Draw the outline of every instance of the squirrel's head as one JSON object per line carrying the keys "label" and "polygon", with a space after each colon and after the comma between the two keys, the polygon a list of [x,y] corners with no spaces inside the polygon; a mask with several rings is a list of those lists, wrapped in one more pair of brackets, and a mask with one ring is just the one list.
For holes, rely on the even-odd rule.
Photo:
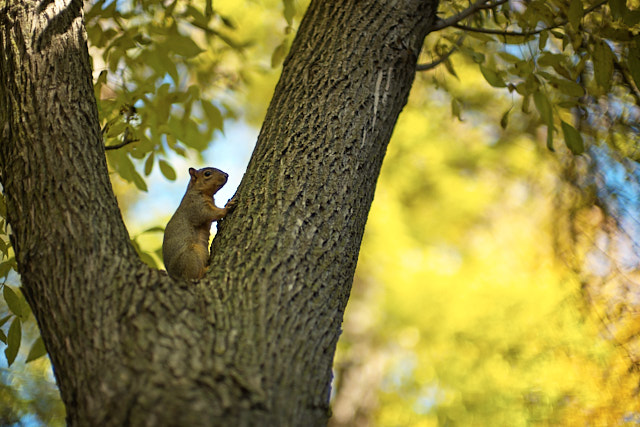
{"label": "squirrel's head", "polygon": [[191,177],[189,185],[189,189],[193,188],[206,195],[212,197],[218,190],[224,186],[228,178],[228,174],[216,168],[207,167],[197,170],[193,168],[189,168],[189,173]]}

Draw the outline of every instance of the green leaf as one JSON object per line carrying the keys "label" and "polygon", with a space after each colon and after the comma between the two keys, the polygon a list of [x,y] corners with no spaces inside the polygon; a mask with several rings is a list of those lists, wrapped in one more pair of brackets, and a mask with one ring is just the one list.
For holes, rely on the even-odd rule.
{"label": "green leaf", "polygon": [[21,322],[19,318],[15,317],[9,328],[7,339],[7,346],[5,350],[5,355],[9,366],[14,362],[19,350],[21,342]]}
{"label": "green leaf", "polygon": [[[9,245],[5,242],[3,238],[0,237],[0,252],[2,253],[3,257],[7,255],[9,247]],[[0,230],[2,229],[4,220],[0,220]]]}
{"label": "green leaf", "polygon": [[623,23],[629,27],[633,27],[640,23],[640,10],[631,10],[627,9],[623,17]]}
{"label": "green leaf", "polygon": [[524,96],[523,94],[522,105],[521,109],[523,113],[528,114],[530,111],[530,102],[531,98],[529,94],[525,94]]}
{"label": "green leaf", "polygon": [[147,229],[142,232],[145,233],[154,233],[158,232],[160,233],[164,233],[165,229],[165,228],[160,226],[156,226]]}
{"label": "green leaf", "polygon": [[101,71],[94,85],[94,94],[97,99],[101,99],[100,92],[102,87],[107,81],[107,77],[108,71],[106,70],[102,70],[104,71]]}
{"label": "green leaf", "polygon": [[575,97],[580,97],[584,96],[585,92],[583,87],[577,83],[568,80],[558,79],[556,82],[558,89],[562,92],[570,96]]}
{"label": "green leaf", "polygon": [[466,35],[480,41],[481,42],[485,43],[489,43],[495,41],[495,40],[494,36],[478,32],[470,32]]}
{"label": "green leaf", "polygon": [[148,253],[142,250],[139,245],[136,239],[135,238],[130,240],[136,251],[141,260],[148,265],[154,268],[158,268],[158,266],[154,258]]}
{"label": "green leaf", "polygon": [[550,103],[546,95],[541,91],[536,91],[533,95],[534,99],[534,103],[543,121],[549,128],[553,128],[553,119],[552,108]]}
{"label": "green leaf", "polygon": [[451,102],[451,106],[452,116],[456,117],[459,121],[463,121],[461,117],[461,106],[459,100],[455,98],[452,98]]}
{"label": "green leaf", "polygon": [[293,0],[283,0],[284,6],[284,16],[286,20],[289,25],[292,25],[294,16],[296,12],[295,5]]}
{"label": "green leaf", "polygon": [[272,55],[271,60],[271,68],[275,68],[282,64],[283,61],[287,51],[286,41],[284,41],[279,45],[277,46]]}
{"label": "green leaf", "polygon": [[145,176],[149,176],[152,171],[154,163],[154,153],[151,153],[147,158],[145,162],[144,168],[144,172]]}
{"label": "green leaf", "polygon": [[571,0],[570,3],[568,13],[568,19],[570,24],[574,30],[578,30],[581,20],[583,16],[583,11],[582,0]]}
{"label": "green leaf", "polygon": [[175,181],[177,176],[175,171],[169,163],[162,159],[160,159],[158,163],[161,171],[164,176],[169,180],[171,181]]}
{"label": "green leaf", "polygon": [[153,268],[154,268],[158,269],[159,267],[156,262],[154,258],[149,254],[143,251],[140,251],[139,254],[140,259],[146,264]]}
{"label": "green leaf", "polygon": [[536,37],[529,35],[524,36],[522,35],[508,35],[504,36],[500,36],[499,39],[503,42],[507,44],[514,45],[519,45],[531,42]]}
{"label": "green leaf", "polygon": [[191,58],[196,56],[204,51],[190,38],[178,33],[172,34],[165,40],[164,46],[172,52],[185,58]]}
{"label": "green leaf", "polygon": [[553,152],[555,152],[555,150],[553,144],[553,127],[549,126],[548,125],[547,134],[547,138],[546,145],[549,150]]}
{"label": "green leaf", "polygon": [[147,191],[146,181],[141,177],[135,169],[134,165],[127,153],[121,150],[109,150],[107,153],[107,157],[109,162],[119,175],[126,181],[134,183],[136,187],[143,191]]}
{"label": "green leaf", "polygon": [[178,0],[174,0],[172,3],[167,6],[164,10],[164,16],[165,20],[167,17],[173,16],[172,15],[178,2]]}
{"label": "green leaf", "polygon": [[581,134],[574,127],[567,123],[561,120],[561,125],[566,145],[574,155],[578,155],[584,153],[584,143]]}
{"label": "green leaf", "polygon": [[510,113],[513,107],[510,107],[502,116],[500,122],[502,129],[506,129],[506,128],[508,124],[509,118]]}
{"label": "green leaf", "polygon": [[504,79],[494,70],[490,68],[480,65],[480,69],[485,79],[491,86],[501,88],[506,86]]}
{"label": "green leaf", "polygon": [[450,58],[448,58],[444,60],[444,63],[445,67],[450,74],[456,78],[459,79],[459,78],[456,73]]}
{"label": "green leaf", "polygon": [[611,11],[612,17],[615,19],[613,20],[617,20],[621,19],[627,10],[626,5],[626,0],[609,0],[609,6]]}
{"label": "green leaf", "polygon": [[604,40],[598,40],[594,45],[592,56],[596,84],[606,92],[609,90],[613,74],[613,69],[614,55],[609,46]]}
{"label": "green leaf", "polygon": [[539,44],[539,49],[542,50],[546,48],[546,46],[548,39],[549,35],[549,31],[547,30],[543,31],[542,31],[539,36],[539,41],[538,46]]}
{"label": "green leaf", "polygon": [[22,321],[27,321],[31,313],[31,308],[27,301],[26,300],[22,294],[21,297],[21,316],[20,316]]}
{"label": "green leaf", "polygon": [[463,53],[468,56],[476,63],[480,64],[484,63],[486,58],[484,54],[479,52],[474,51],[473,49],[468,46],[464,45],[460,46],[459,45],[459,50]]}
{"label": "green leaf", "polygon": [[633,48],[629,47],[628,63],[628,67],[633,79],[638,87],[640,87],[640,48]]}
{"label": "green leaf", "polygon": [[550,66],[554,67],[562,64],[562,63],[565,58],[565,56],[561,54],[555,54],[548,52],[543,52],[537,60],[538,65],[543,67]]}
{"label": "green leaf", "polygon": [[146,192],[148,191],[148,188],[146,183],[140,174],[134,169],[133,172],[133,182],[139,190]]}
{"label": "green leaf", "polygon": [[3,290],[3,295],[8,307],[11,312],[17,316],[21,316],[22,312],[22,305],[20,297],[7,285],[5,283]]}
{"label": "green leaf", "polygon": [[507,52],[498,52],[498,56],[507,62],[512,63],[518,63],[523,61],[524,60],[520,57],[516,56]]}
{"label": "green leaf", "polygon": [[4,325],[12,316],[13,315],[9,314],[7,315],[1,319],[0,320],[0,327]]}
{"label": "green leaf", "polygon": [[206,115],[211,125],[216,129],[223,130],[223,117],[221,111],[213,104],[209,101],[201,100],[201,104]]}
{"label": "green leaf", "polygon": [[4,332],[0,328],[0,341],[6,345],[7,343],[8,338]]}
{"label": "green leaf", "polygon": [[25,363],[28,363],[37,359],[47,354],[47,353],[42,337],[38,337],[32,346],[29,352]]}
{"label": "green leaf", "polygon": [[208,19],[204,14],[194,7],[190,5],[187,5],[185,10],[185,14],[192,17],[193,18],[193,22],[201,27],[205,27],[206,28],[208,23]]}
{"label": "green leaf", "polygon": [[585,92],[584,88],[579,84],[573,81],[558,77],[552,73],[539,72],[539,76],[540,75],[549,81],[550,85],[565,94],[574,97],[582,97]]}
{"label": "green leaf", "polygon": [[4,197],[2,193],[0,193],[0,216],[4,218],[6,218],[6,203]]}
{"label": "green leaf", "polygon": [[552,107],[546,95],[541,91],[536,91],[533,95],[534,99],[534,103],[543,121],[547,126],[547,148],[551,151],[555,151],[553,145],[553,130],[554,132]]}
{"label": "green leaf", "polygon": [[0,263],[0,277],[6,277],[9,273],[12,267],[12,264],[10,260],[5,261]]}

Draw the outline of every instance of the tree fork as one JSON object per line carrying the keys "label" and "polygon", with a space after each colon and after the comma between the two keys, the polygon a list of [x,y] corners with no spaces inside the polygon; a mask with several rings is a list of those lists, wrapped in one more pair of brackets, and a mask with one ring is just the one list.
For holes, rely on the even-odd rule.
{"label": "tree fork", "polygon": [[131,245],[109,182],[93,90],[80,2],[11,0],[0,5],[0,124],[0,172],[23,289],[37,319],[51,359],[71,425],[256,425],[320,425],[327,421],[332,361],[366,220],[387,143],[411,86],[422,41],[435,20],[437,1],[400,0],[391,2],[357,0],[312,2],[292,46],[245,177],[238,191],[238,208],[223,223],[213,245],[211,272],[198,285],[175,281],[141,263]]}

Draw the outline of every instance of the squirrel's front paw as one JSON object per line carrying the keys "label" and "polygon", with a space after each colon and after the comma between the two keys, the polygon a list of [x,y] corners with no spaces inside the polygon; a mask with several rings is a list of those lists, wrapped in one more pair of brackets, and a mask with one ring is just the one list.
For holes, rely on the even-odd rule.
{"label": "squirrel's front paw", "polygon": [[229,211],[231,211],[235,209],[237,201],[235,197],[234,197],[228,201],[225,206],[225,210],[226,209]]}

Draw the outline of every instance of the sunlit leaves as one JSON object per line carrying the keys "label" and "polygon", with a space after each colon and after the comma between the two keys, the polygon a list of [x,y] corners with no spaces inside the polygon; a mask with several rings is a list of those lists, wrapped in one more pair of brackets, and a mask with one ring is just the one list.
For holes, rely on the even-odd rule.
{"label": "sunlit leaves", "polygon": [[[554,128],[561,125],[562,117],[579,112],[583,119],[581,125],[585,135],[595,135],[591,128],[597,121],[596,116],[621,109],[637,114],[638,84],[640,80],[640,50],[637,39],[640,14],[636,4],[630,5],[624,0],[597,1],[575,0],[533,0],[525,2],[513,2],[478,12],[468,19],[460,22],[455,28],[447,28],[441,32],[441,39],[433,43],[437,46],[443,41],[464,37],[464,44],[457,50],[478,65],[485,80],[495,88],[507,88],[512,93],[517,92],[522,98],[522,111],[529,111],[527,103],[530,99],[536,101],[536,108],[547,128],[547,146],[552,147]],[[467,8],[467,3],[456,1],[441,5],[443,19]],[[625,121],[622,114],[613,114],[619,130],[631,135],[636,133],[631,124],[638,120]],[[598,141],[591,138],[582,140],[582,144],[592,144]],[[539,92],[544,92],[547,102],[541,103]],[[576,151],[576,145],[568,146],[572,153]],[[634,97],[626,98],[624,93],[631,93]],[[609,108],[604,103],[616,105]]]}
{"label": "sunlit leaves", "polygon": [[[355,358],[343,360],[346,372],[361,360],[377,362],[385,372],[376,401],[374,425],[525,425],[529,423],[563,425],[570,414],[590,414],[607,401],[609,390],[603,387],[603,364],[608,363],[610,345],[600,338],[590,318],[586,320],[576,297],[580,285],[556,259],[552,247],[552,228],[558,213],[551,202],[555,184],[556,156],[534,148],[533,138],[513,131],[520,126],[526,129],[539,120],[534,114],[525,116],[507,99],[485,84],[476,64],[457,62],[459,79],[452,79],[448,90],[474,107],[465,123],[450,119],[449,104],[438,101],[438,91],[416,85],[394,132],[372,207],[354,286],[367,301],[348,307],[343,346],[358,349]],[[556,95],[544,79],[529,96],[532,110],[542,117],[541,123],[554,125]],[[493,119],[508,127],[499,143],[493,145],[496,129],[487,124]],[[357,382],[372,381],[364,371]]]}
{"label": "sunlit leaves", "polygon": [[[227,90],[227,78],[237,84],[237,56],[241,55],[246,44],[235,40],[235,26],[230,18],[218,13],[212,1],[195,4],[149,0],[134,4],[99,1],[89,7],[85,16],[90,45],[99,76],[94,85],[107,147],[119,147],[126,155],[108,155],[110,168],[125,180],[133,183],[141,190],[147,188],[143,178],[135,169],[143,166],[137,161],[145,159],[144,170],[146,176],[150,172],[157,158],[165,158],[172,151],[184,156],[186,148],[201,152],[210,144],[215,130],[222,130],[224,118],[233,113],[225,103],[225,111],[213,106],[212,99]],[[167,167],[162,167],[165,176],[172,176]],[[221,65],[226,57],[233,66]],[[129,111],[134,108],[134,114],[122,114],[123,109]]]}
{"label": "sunlit leaves", "polygon": [[3,300],[11,313],[0,320],[0,327],[10,320],[10,325],[6,336],[3,330],[0,336],[0,340],[7,345],[4,352],[9,366],[13,363],[19,351],[22,339],[22,322],[29,319],[31,311],[26,301],[21,293],[17,293],[7,285],[3,284]]}

